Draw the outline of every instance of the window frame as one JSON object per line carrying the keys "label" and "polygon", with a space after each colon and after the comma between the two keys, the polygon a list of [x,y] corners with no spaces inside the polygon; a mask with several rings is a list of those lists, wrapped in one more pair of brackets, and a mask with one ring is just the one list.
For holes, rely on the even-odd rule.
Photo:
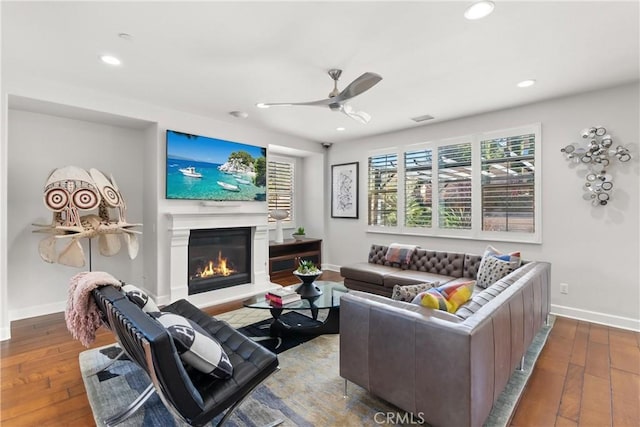
{"label": "window frame", "polygon": [[[370,156],[395,154],[398,159],[397,216],[397,227],[369,225],[367,220],[367,232],[450,238],[542,244],[542,205],[541,201],[542,175],[541,161],[542,155],[541,123],[534,123],[526,125],[485,132],[481,132],[450,138],[427,141],[404,146],[373,150],[367,153],[365,161],[368,166]],[[483,140],[512,137],[525,134],[533,134],[535,139],[534,148],[534,223],[533,233],[509,231],[482,231],[482,177],[481,144]],[[440,229],[439,224],[440,219],[438,190],[439,186],[438,147],[461,144],[466,142],[471,142],[471,229]],[[431,183],[432,197],[432,210],[431,227],[405,227],[405,200],[406,196],[405,167],[405,153],[422,149],[432,149],[432,179]],[[369,178],[367,169],[367,200],[369,196]],[[367,219],[369,207],[367,202]]]}
{"label": "window frame", "polygon": [[[293,157],[289,157],[270,155],[267,160],[267,189],[269,188],[270,168],[268,163],[281,163],[290,164],[292,168],[292,176],[291,181],[292,185],[291,198],[291,209],[289,209],[289,216],[282,221],[283,226],[290,228],[294,228],[296,217],[296,181],[297,159]],[[276,223],[268,214],[268,225],[270,229],[275,229]],[[269,204],[269,196],[267,193],[267,215],[270,211]]]}

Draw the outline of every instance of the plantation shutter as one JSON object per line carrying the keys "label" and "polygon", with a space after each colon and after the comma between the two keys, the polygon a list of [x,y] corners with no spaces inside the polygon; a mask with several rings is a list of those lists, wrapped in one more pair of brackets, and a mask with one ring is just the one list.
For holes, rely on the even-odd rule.
{"label": "plantation shutter", "polygon": [[369,157],[368,162],[368,224],[374,226],[397,226],[397,183],[398,161],[396,153],[388,155],[380,155]]}
{"label": "plantation shutter", "polygon": [[425,149],[423,150],[411,151],[405,152],[405,226],[410,227],[423,227],[428,228],[432,226],[432,149]]}
{"label": "plantation shutter", "polygon": [[442,146],[438,147],[438,172],[439,228],[444,229],[471,229],[472,193],[471,142],[459,144]]}
{"label": "plantation shutter", "polygon": [[534,233],[535,202],[534,195],[535,173],[534,155],[535,145],[535,134],[530,134],[486,140],[481,141],[482,207],[482,229],[486,231],[510,231]]}
{"label": "plantation shutter", "polygon": [[[294,167],[293,163],[274,161],[269,161],[267,174],[268,200],[268,207],[269,211],[277,209],[285,210],[289,212],[289,217],[282,221],[287,222],[292,221],[294,204],[293,198],[294,190]],[[274,219],[270,217],[268,222],[275,223]]]}

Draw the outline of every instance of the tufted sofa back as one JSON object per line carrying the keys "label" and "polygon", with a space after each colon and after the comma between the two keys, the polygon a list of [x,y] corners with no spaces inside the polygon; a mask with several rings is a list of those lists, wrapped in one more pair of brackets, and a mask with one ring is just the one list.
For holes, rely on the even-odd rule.
{"label": "tufted sofa back", "polygon": [[427,249],[417,248],[412,257],[411,261],[408,265],[404,264],[390,263],[385,256],[388,246],[372,244],[368,259],[369,263],[399,268],[403,270],[411,270],[449,276],[458,278],[463,277],[472,279],[476,279],[478,269],[482,256],[480,255],[449,252],[432,251]]}

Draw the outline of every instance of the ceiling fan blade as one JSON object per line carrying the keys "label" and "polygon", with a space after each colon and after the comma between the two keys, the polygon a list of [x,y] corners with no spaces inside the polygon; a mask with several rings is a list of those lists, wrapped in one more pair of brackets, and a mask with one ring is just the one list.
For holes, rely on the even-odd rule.
{"label": "ceiling fan blade", "polygon": [[349,105],[342,105],[339,110],[351,118],[364,124],[367,124],[371,119],[371,115],[363,111],[356,111]]}
{"label": "ceiling fan blade", "polygon": [[333,98],[334,102],[342,102],[352,98],[359,95],[368,90],[382,80],[382,77],[376,73],[366,72],[349,84],[337,97]]}
{"label": "ceiling fan blade", "polygon": [[335,101],[331,98],[327,99],[307,102],[287,103],[262,103],[256,104],[260,108],[280,107],[297,106],[327,106]]}

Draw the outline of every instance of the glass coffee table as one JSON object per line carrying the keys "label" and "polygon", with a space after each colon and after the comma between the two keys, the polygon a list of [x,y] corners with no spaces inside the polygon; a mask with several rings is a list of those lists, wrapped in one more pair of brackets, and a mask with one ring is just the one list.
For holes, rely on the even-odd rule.
{"label": "glass coffee table", "polygon": [[[264,295],[259,295],[243,301],[244,307],[255,309],[266,309],[270,310],[273,320],[270,326],[270,336],[275,337],[287,333],[292,333],[306,335],[334,334],[339,333],[339,313],[340,297],[349,291],[342,283],[329,281],[315,281],[314,285],[323,292],[321,295],[309,298],[303,298],[297,301],[282,305],[276,305],[267,300]],[[292,325],[286,323],[279,318],[284,310],[310,311],[312,320],[317,320],[319,309],[329,309],[328,314],[325,320],[312,326]],[[300,285],[292,285],[291,288],[296,288]]]}

